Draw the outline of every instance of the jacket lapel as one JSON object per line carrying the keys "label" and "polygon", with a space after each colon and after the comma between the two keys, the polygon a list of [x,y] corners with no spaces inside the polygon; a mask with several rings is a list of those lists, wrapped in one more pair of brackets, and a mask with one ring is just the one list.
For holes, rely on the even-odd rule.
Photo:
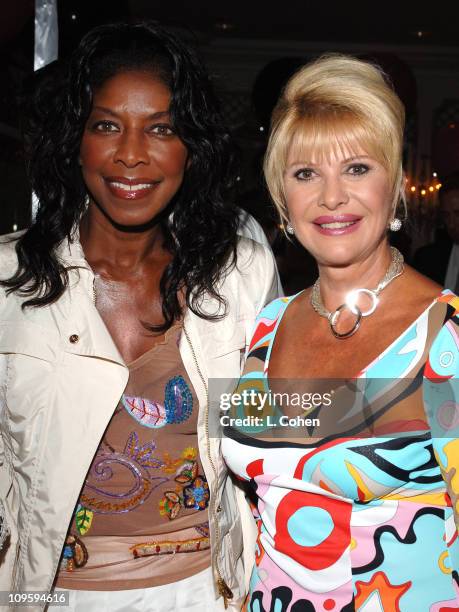
{"label": "jacket lapel", "polygon": [[70,288],[61,298],[61,308],[67,313],[66,328],[62,333],[66,343],[66,352],[79,355],[100,358],[125,366],[125,362],[120,354],[95,305],[94,294],[94,274],[86,260],[80,243],[77,228],[72,235],[72,242],[63,241],[58,250],[58,255],[63,264],[69,269]]}

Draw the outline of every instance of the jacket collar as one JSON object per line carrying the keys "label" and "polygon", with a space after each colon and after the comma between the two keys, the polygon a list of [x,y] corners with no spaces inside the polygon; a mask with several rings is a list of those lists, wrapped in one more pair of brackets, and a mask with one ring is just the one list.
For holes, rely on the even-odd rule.
{"label": "jacket collar", "polygon": [[[57,256],[65,267],[69,269],[69,287],[62,299],[66,301],[65,308],[68,314],[66,325],[67,344],[66,351],[75,354],[105,359],[125,366],[125,363],[95,305],[94,292],[94,274],[85,257],[79,238],[79,228],[77,224],[72,231],[70,240],[64,239],[56,249]],[[70,341],[71,336],[79,338],[75,343]]]}
{"label": "jacket collar", "polygon": [[[73,267],[78,268],[71,273],[77,275],[77,281],[70,290],[75,292],[75,300],[70,294],[70,320],[75,323],[75,329],[69,335],[78,335],[80,340],[68,349],[73,353],[103,358],[126,365],[110,335],[94,303],[94,274],[85,257],[79,238],[79,228],[76,224],[71,235],[71,240],[64,239],[56,250],[57,256],[66,267]],[[185,309],[183,326],[190,330],[198,349],[210,355],[225,353],[230,345],[239,348],[244,348],[245,337],[241,325],[236,325],[234,313],[228,313],[223,319],[210,322],[195,315],[190,309]],[[204,311],[215,314],[222,313],[222,307],[213,297],[205,295],[201,305]],[[236,291],[236,287],[229,287],[228,282],[233,275],[226,275],[220,282],[220,290],[230,298]],[[215,344],[215,337],[219,338],[220,342]]]}

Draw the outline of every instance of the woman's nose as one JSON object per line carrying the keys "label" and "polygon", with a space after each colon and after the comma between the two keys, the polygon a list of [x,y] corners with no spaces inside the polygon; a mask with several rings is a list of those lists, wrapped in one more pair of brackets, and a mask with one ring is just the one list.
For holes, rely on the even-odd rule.
{"label": "woman's nose", "polygon": [[348,194],[344,184],[340,177],[332,176],[324,178],[320,204],[318,205],[324,206],[330,210],[334,210],[340,206],[348,202]]}
{"label": "woman's nose", "polygon": [[126,130],[121,136],[116,150],[114,162],[120,162],[130,168],[137,166],[139,164],[149,165],[150,157],[148,151],[145,134],[139,130]]}

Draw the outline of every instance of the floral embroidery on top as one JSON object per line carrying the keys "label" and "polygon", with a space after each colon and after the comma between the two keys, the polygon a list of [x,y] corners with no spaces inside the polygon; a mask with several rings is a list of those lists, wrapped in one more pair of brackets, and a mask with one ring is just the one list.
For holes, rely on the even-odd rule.
{"label": "floral embroidery on top", "polygon": [[207,481],[204,476],[197,476],[189,486],[185,487],[183,492],[184,496],[184,505],[188,508],[193,508],[197,510],[203,510],[208,506],[209,496],[209,489]]}
{"label": "floral embroidery on top", "polygon": [[[100,448],[96,456],[85,484],[86,491],[92,491],[92,496],[86,492],[81,494],[80,501],[81,505],[97,513],[108,514],[128,512],[144,503],[154,489],[169,479],[165,477],[152,477],[148,469],[158,469],[164,465],[162,461],[152,456],[156,446],[153,440],[141,446],[137,433],[133,430],[128,439],[123,453],[118,453],[106,445]],[[103,483],[108,482],[113,476],[113,470],[114,466],[126,468],[131,475],[132,481],[127,491],[120,493],[113,493],[108,489],[103,488]]]}
{"label": "floral embroidery on top", "polygon": [[196,461],[191,461],[183,464],[183,466],[179,469],[178,473],[174,479],[177,482],[184,485],[187,484],[197,477],[198,473],[198,465]]}
{"label": "floral embroidery on top", "polygon": [[128,414],[143,426],[156,429],[163,427],[167,424],[179,424],[189,419],[192,413],[193,405],[193,399],[191,391],[188,385],[182,376],[178,375],[170,379],[165,386],[165,394],[164,405],[158,402],[148,399],[140,397],[125,395],[122,396],[122,403]]}
{"label": "floral embroidery on top", "polygon": [[[61,588],[85,588],[86,583],[92,588],[105,587],[105,583],[116,585],[119,578],[133,584],[140,579],[157,581],[158,573],[148,569],[158,567],[166,582],[175,574],[175,562],[169,563],[173,553],[198,552],[188,557],[186,566],[199,571],[209,558],[210,537],[206,511],[200,513],[208,503],[197,444],[197,400],[175,343],[166,341],[162,350],[149,351],[147,356],[129,365],[129,380],[124,393],[115,409],[89,468],[72,520],[63,552],[61,569],[64,569]],[[139,564],[134,559],[162,555],[162,559],[147,559]]]}
{"label": "floral embroidery on top", "polygon": [[[178,516],[182,508],[201,510],[207,508],[209,500],[209,488],[205,476],[198,476],[198,465],[196,461],[187,459],[197,456],[197,450],[191,447],[189,447],[183,451],[180,460],[173,460],[167,455],[167,467],[163,469],[170,472],[175,468],[175,475],[174,480],[182,487],[176,487],[175,491],[170,490],[165,492],[163,497],[159,502],[159,509],[161,515],[172,520]],[[181,465],[177,468],[177,463],[180,461]]]}
{"label": "floral embroidery on top", "polygon": [[69,534],[66,539],[63,550],[62,557],[60,564],[60,570],[70,572],[74,571],[75,568],[80,568],[85,566],[88,560],[88,553],[85,545],[77,536]]}
{"label": "floral embroidery on top", "polygon": [[197,458],[198,454],[197,449],[193,447],[186,447],[178,459],[172,459],[171,455],[167,451],[163,453],[163,466],[162,471],[168,474],[178,474],[185,461],[193,461]]}
{"label": "floral embroidery on top", "polygon": [[75,521],[76,527],[80,535],[86,535],[91,527],[93,519],[94,512],[78,503],[75,513]]}
{"label": "floral embroidery on top", "polygon": [[175,519],[178,515],[180,511],[181,507],[181,499],[180,495],[176,492],[172,491],[166,491],[163,498],[159,502],[160,513],[162,516],[166,516],[171,520]]}
{"label": "floral embroidery on top", "polygon": [[192,447],[188,447],[183,450],[181,457],[182,456],[184,459],[189,460],[193,460],[197,458],[198,454],[198,452],[196,448]]}

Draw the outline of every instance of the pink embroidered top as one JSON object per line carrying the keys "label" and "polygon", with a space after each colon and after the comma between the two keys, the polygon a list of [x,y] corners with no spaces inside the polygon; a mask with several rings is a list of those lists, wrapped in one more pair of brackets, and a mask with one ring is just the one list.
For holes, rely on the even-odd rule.
{"label": "pink embroidered top", "polygon": [[178,347],[182,324],[177,324],[166,333],[164,340],[129,365],[129,382],[102,439],[87,475],[69,530],[58,574],[57,586],[69,589],[100,590],[116,590],[147,587],[171,583],[197,573],[210,566],[209,531],[207,517],[209,490],[198,455],[197,438],[197,400],[181,359]]}

